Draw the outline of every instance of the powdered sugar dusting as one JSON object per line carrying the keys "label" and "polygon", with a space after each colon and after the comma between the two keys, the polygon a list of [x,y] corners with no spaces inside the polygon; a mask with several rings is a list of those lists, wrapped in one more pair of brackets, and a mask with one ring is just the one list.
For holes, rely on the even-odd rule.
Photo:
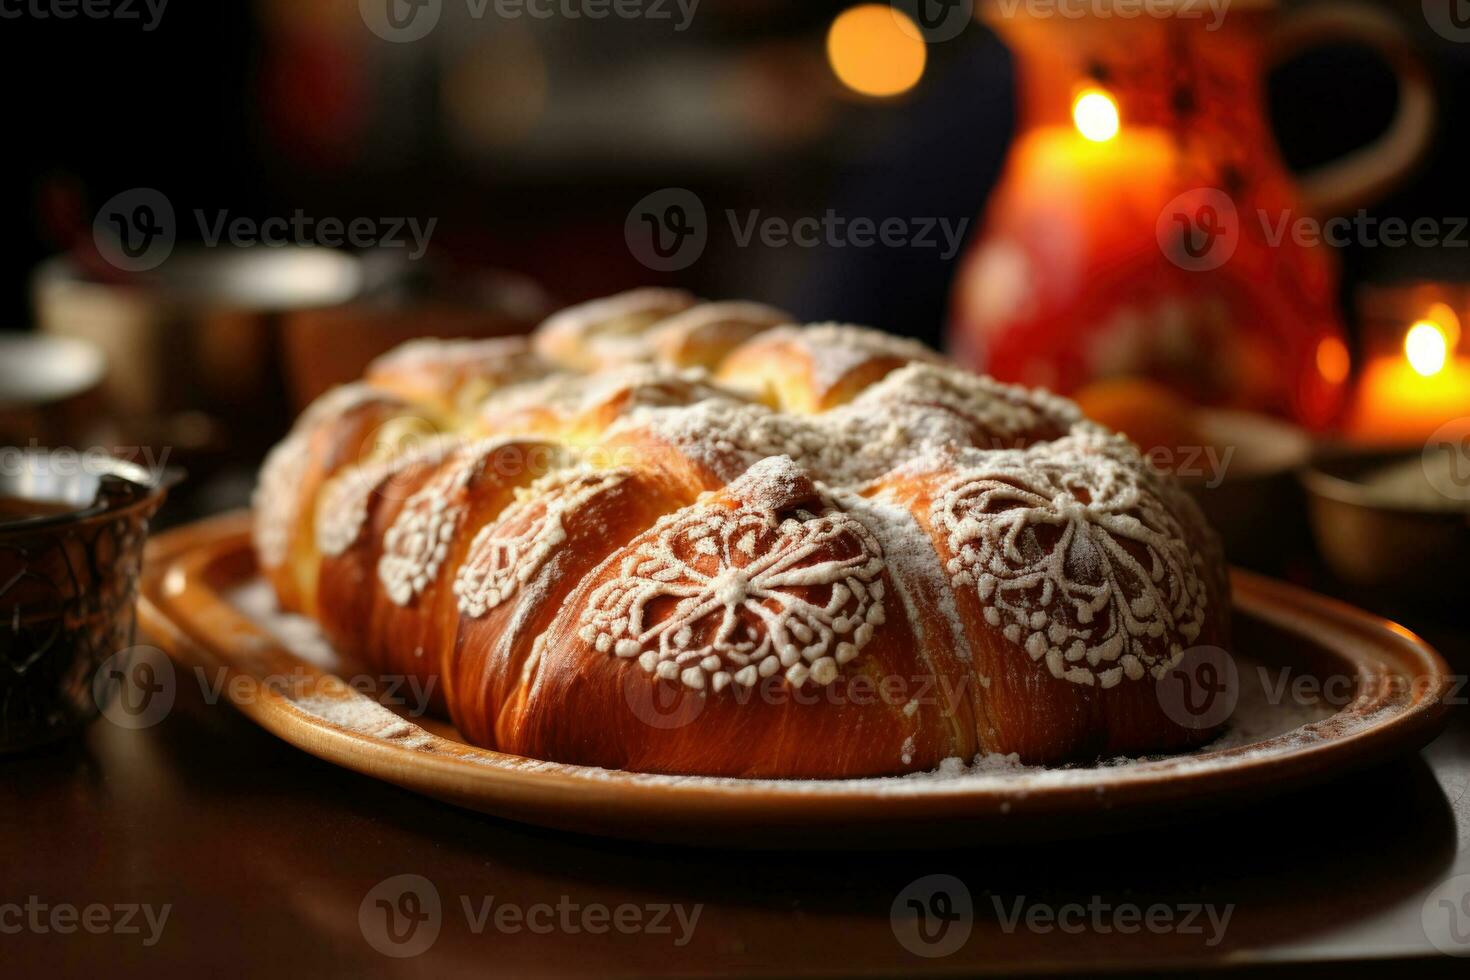
{"label": "powdered sugar dusting", "polygon": [[919,636],[921,648],[927,649],[930,640],[950,649],[963,661],[973,661],[973,655],[946,575],[929,537],[907,508],[880,497],[866,498],[844,491],[834,491],[834,497],[839,506],[853,514],[871,531],[880,543],[895,593],[904,606],[908,622],[917,630],[928,621],[929,610],[937,611],[945,626],[945,634],[933,637]]}
{"label": "powdered sugar dusting", "polygon": [[726,393],[687,404],[637,407],[612,427],[609,436],[648,432],[728,480],[734,479],[760,459],[787,454],[823,482],[838,486],[858,486],[952,448],[1022,447],[1068,433],[1080,417],[1074,406],[1062,399],[1018,387],[1001,385],[953,368],[915,363],[892,373],[847,404],[816,415],[787,414],[736,399]]}
{"label": "powdered sugar dusting", "polygon": [[408,749],[429,750],[439,739],[419,726],[402,718],[374,700],[355,693],[338,696],[315,695],[297,698],[291,701],[296,707],[323,720],[332,725],[366,737],[390,741]]}

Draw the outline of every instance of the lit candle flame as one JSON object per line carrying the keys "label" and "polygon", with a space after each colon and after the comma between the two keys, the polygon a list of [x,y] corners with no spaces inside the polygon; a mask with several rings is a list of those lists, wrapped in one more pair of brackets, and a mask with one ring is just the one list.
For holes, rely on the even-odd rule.
{"label": "lit candle flame", "polygon": [[1448,343],[1444,330],[1437,324],[1428,320],[1421,320],[1414,324],[1406,334],[1404,342],[1405,356],[1415,372],[1424,377],[1431,377],[1441,372],[1447,363],[1448,353]]}
{"label": "lit candle flame", "polygon": [[1120,118],[1117,104],[1111,96],[1099,89],[1089,89],[1079,95],[1073,103],[1072,116],[1077,130],[1086,138],[1094,142],[1106,142],[1116,137],[1120,128]]}

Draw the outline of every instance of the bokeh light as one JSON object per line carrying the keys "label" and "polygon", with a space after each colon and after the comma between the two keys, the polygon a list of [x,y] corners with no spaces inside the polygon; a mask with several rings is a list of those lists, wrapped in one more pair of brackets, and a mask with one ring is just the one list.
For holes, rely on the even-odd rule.
{"label": "bokeh light", "polygon": [[922,77],[928,54],[917,27],[910,22],[911,32],[899,24],[906,15],[887,4],[863,4],[844,11],[833,22],[827,34],[827,50],[829,62],[837,78],[848,88],[863,95],[878,97],[894,96],[912,89]]}
{"label": "bokeh light", "polygon": [[1341,384],[1346,380],[1350,372],[1351,364],[1350,354],[1344,342],[1338,337],[1330,336],[1322,339],[1318,344],[1315,357],[1316,364],[1319,374],[1331,384]]}

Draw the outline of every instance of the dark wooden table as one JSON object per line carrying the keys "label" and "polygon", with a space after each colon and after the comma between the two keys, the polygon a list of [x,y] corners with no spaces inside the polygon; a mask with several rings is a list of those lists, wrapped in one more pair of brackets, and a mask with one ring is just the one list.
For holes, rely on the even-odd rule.
{"label": "dark wooden table", "polygon": [[[1239,811],[1123,837],[945,851],[764,854],[646,846],[546,832],[465,812],[336,768],[277,740],[186,683],[164,722],[136,732],[99,721],[80,740],[37,754],[0,759],[0,976],[17,977],[313,976],[798,975],[1130,970],[1237,965],[1404,961],[1420,971],[1434,952],[1422,925],[1426,896],[1441,882],[1470,870],[1470,711],[1455,708],[1450,730],[1420,755]],[[934,873],[960,878],[973,898],[973,931],[953,954],[922,958],[900,944],[890,910],[910,883]],[[1196,904],[1230,912],[1222,935],[1201,911],[1189,927],[1121,932],[1157,903],[1179,927]],[[397,886],[379,883],[404,874],[426,878],[441,907],[436,919]],[[416,957],[380,954],[391,908],[407,944],[432,942]],[[1430,636],[1464,669],[1464,633]],[[1025,923],[1060,912],[1068,929],[1039,929]],[[694,919],[691,932],[660,906],[676,906]]]}

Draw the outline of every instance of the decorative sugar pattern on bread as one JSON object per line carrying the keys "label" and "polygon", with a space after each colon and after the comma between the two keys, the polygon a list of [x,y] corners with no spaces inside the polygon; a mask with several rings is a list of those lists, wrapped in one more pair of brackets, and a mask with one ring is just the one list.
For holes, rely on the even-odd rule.
{"label": "decorative sugar pattern on bread", "polygon": [[1108,437],[1085,433],[1019,451],[961,453],[955,463],[956,476],[947,481],[933,503],[932,522],[947,533],[954,588],[976,590],[987,622],[1062,680],[1108,688],[1125,679],[1159,678],[1201,634],[1208,601],[1199,556],[1191,552],[1178,518],[1148,486],[1143,459],[1122,460]]}
{"label": "decorative sugar pattern on bread", "polygon": [[514,596],[517,590],[532,580],[567,538],[564,520],[600,495],[616,489],[632,476],[627,470],[600,471],[588,468],[576,468],[551,474],[527,488],[518,489],[515,502],[498,519],[482,528],[472,541],[468,555],[455,578],[453,588],[461,613],[474,619],[482,616]]}
{"label": "decorative sugar pattern on bread", "polygon": [[854,659],[884,620],[881,547],[864,524],[835,508],[788,456],[758,462],[723,494],[662,518],[621,560],[619,574],[599,587],[590,598],[577,635],[600,651],[636,660],[645,671],[699,690],[709,684],[716,693],[732,682],[748,688],[781,670],[790,683],[831,684],[841,666]]}

